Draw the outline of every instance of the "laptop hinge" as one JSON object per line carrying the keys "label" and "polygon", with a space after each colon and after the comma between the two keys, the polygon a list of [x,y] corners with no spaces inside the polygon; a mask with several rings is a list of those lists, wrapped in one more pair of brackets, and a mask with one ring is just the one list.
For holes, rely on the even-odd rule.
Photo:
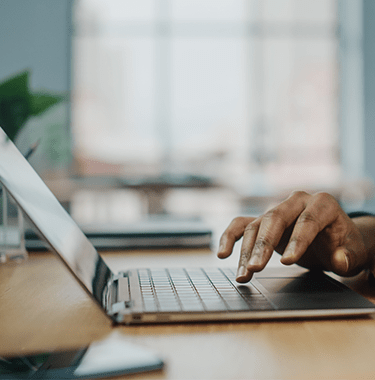
{"label": "laptop hinge", "polygon": [[130,307],[132,302],[131,302],[129,282],[128,272],[122,272],[112,277],[110,286],[111,292],[111,302],[108,304],[110,305],[109,312],[110,315],[116,314],[122,310]]}

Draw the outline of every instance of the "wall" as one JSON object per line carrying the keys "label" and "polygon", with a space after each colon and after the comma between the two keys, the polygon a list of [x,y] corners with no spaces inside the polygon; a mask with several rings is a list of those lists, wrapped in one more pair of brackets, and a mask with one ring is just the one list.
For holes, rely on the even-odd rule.
{"label": "wall", "polygon": [[70,9],[72,1],[66,0],[0,0],[0,53],[1,57],[0,74],[1,79],[28,68],[32,70],[32,86],[35,90],[41,88],[55,91],[68,91],[70,87],[70,45],[71,23]]}
{"label": "wall", "polygon": [[[30,85],[33,90],[45,90],[68,94],[70,89],[71,73],[71,35],[72,31],[71,10],[73,0],[0,0],[0,81],[26,69],[31,71]],[[32,164],[42,171],[53,168],[54,163],[44,159],[48,156],[56,158],[60,167],[67,164],[67,149],[66,145],[69,140],[69,105],[66,103],[50,111],[43,120],[34,121],[34,125],[28,126],[18,142],[20,149],[27,149],[27,144],[33,143],[38,134],[43,135],[41,147],[33,159]],[[60,138],[66,139],[63,148],[56,140]],[[54,120],[56,129],[52,129],[50,120]]]}
{"label": "wall", "polygon": [[[364,59],[364,113],[365,159],[365,172],[373,181],[375,184],[375,25],[374,21],[375,17],[375,1],[371,0],[363,0],[363,19],[364,33],[363,37]],[[375,198],[368,202],[366,209],[369,211],[375,212]]]}

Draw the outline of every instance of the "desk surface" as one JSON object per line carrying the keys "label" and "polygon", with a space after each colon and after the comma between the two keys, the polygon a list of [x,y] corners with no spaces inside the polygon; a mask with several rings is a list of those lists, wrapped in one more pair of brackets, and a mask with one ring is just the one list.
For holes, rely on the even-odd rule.
{"label": "desk surface", "polygon": [[[131,342],[150,349],[165,359],[166,365],[164,371],[123,377],[127,379],[319,379],[373,379],[375,375],[374,345],[375,339],[375,324],[372,316],[366,318],[322,320],[179,324],[114,327]],[[30,352],[79,347],[106,336],[114,330],[109,320],[78,285],[57,258],[50,254],[34,254],[22,264],[0,265],[0,356],[25,354]],[[227,262],[218,260],[210,251],[179,250],[166,252],[153,251],[110,253],[103,256],[113,270],[134,267],[153,266],[234,265],[236,258],[232,258]],[[370,288],[364,275],[348,280],[349,285],[375,302],[375,289]]]}

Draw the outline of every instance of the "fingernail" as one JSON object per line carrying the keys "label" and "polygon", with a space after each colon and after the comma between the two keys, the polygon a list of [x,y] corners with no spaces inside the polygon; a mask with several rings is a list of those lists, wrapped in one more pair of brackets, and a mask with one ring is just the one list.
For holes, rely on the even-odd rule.
{"label": "fingernail", "polygon": [[217,256],[220,258],[225,256],[224,253],[224,245],[220,245],[217,252]]}
{"label": "fingernail", "polygon": [[349,260],[347,255],[345,253],[345,265],[346,269],[345,272],[348,272],[349,270]]}
{"label": "fingernail", "polygon": [[341,269],[343,273],[345,273],[349,271],[349,259],[347,255],[344,250],[339,250],[336,254],[336,259],[338,262],[336,265]]}
{"label": "fingernail", "polygon": [[294,241],[290,243],[289,243],[287,247],[282,256],[283,258],[287,258],[288,259],[293,257],[294,255],[296,244]]}
{"label": "fingernail", "polygon": [[247,270],[245,266],[240,266],[237,271],[236,279],[237,278],[246,276]]}

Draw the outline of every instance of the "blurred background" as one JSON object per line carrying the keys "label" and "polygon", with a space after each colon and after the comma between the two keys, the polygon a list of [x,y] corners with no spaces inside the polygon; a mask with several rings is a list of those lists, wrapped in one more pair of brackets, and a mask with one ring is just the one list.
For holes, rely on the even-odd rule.
{"label": "blurred background", "polygon": [[327,191],[333,194],[348,211],[357,210],[375,211],[373,183],[375,179],[375,115],[372,108],[375,98],[375,2],[370,0],[22,0],[0,0],[0,83],[25,70],[30,70],[30,89],[68,95],[68,100],[58,103],[39,116],[30,119],[15,138],[16,143],[24,153],[37,141],[41,141],[30,161],[78,222],[127,222],[157,215],[227,221],[239,214],[258,215],[287,196],[292,190]]}

